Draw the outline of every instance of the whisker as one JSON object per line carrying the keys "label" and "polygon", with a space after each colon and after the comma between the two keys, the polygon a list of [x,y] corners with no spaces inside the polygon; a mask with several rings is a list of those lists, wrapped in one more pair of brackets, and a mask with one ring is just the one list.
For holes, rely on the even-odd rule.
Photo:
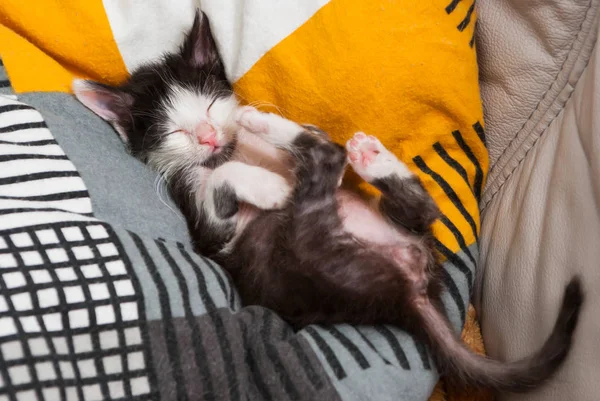
{"label": "whisker", "polygon": [[269,107],[275,109],[278,113],[280,115],[285,118],[285,115],[282,110],[286,111],[286,110],[269,102],[261,101],[255,101],[248,104],[249,105],[253,107],[259,108],[260,107]]}
{"label": "whisker", "polygon": [[168,194],[166,182],[162,176],[163,175],[157,175],[155,182],[155,190],[161,203],[163,204],[181,220],[184,221],[184,218],[174,209],[171,206],[165,199],[164,195],[168,196]]}

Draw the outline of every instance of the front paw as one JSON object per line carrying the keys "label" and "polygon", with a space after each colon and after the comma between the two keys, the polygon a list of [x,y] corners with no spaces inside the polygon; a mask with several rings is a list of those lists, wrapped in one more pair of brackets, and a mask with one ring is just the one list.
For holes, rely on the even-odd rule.
{"label": "front paw", "polygon": [[236,123],[243,128],[252,133],[259,134],[266,134],[268,131],[268,122],[264,113],[251,106],[244,106],[239,108],[236,114]]}
{"label": "front paw", "polygon": [[267,210],[283,209],[291,195],[292,189],[287,181],[282,177],[276,174],[274,174],[267,177],[263,177],[262,181],[258,183],[261,191],[253,193],[251,199],[247,200],[260,209]]}

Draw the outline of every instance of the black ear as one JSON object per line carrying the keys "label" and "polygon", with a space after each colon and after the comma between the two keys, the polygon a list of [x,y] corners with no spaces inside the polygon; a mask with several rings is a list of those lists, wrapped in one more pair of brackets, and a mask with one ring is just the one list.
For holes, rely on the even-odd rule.
{"label": "black ear", "polygon": [[119,134],[124,143],[128,143],[128,137],[124,127],[131,125],[131,107],[133,103],[133,97],[121,89],[91,81],[77,79],[73,81],[72,87],[77,99],[99,116],[110,123]]}
{"label": "black ear", "polygon": [[204,12],[197,11],[195,17],[193,25],[188,35],[185,40],[183,47],[183,57],[196,67],[202,67],[206,66],[211,67],[221,62],[217,47],[211,32],[209,20]]}

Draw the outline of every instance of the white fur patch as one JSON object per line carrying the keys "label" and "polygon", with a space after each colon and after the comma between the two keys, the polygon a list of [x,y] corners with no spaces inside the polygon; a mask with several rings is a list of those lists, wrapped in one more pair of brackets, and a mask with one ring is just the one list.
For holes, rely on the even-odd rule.
{"label": "white fur patch", "polygon": [[338,201],[339,209],[339,214],[344,224],[344,229],[358,239],[371,243],[387,246],[395,246],[404,244],[408,239],[398,230],[393,226],[381,215],[376,207],[371,207],[367,204],[355,193],[345,190],[338,190],[336,197]]}
{"label": "white fur patch", "polygon": [[169,95],[164,104],[167,113],[168,121],[165,125],[165,129],[169,132],[180,130],[191,132],[201,123],[210,123],[217,130],[217,139],[222,139],[223,134],[235,124],[235,114],[238,105],[235,97],[231,96],[215,99],[211,96],[206,96],[188,88],[177,86],[173,86]]}
{"label": "white fur patch", "polygon": [[237,111],[236,122],[250,132],[255,133],[274,145],[283,148],[288,147],[300,133],[305,131],[299,124],[272,113],[263,113],[250,106],[244,106]]}
{"label": "white fur patch", "polygon": [[181,132],[175,132],[167,136],[162,142],[159,148],[149,153],[148,164],[162,175],[164,179],[168,182],[173,173],[187,166],[194,166],[196,161],[205,159],[211,155],[209,149],[199,149],[190,136]]}
{"label": "white fur patch", "polygon": [[207,197],[212,196],[212,191],[224,182],[228,183],[234,190],[239,200],[250,204],[265,210],[278,209],[284,206],[289,197],[291,192],[291,188],[286,179],[281,176],[263,168],[249,165],[239,162],[233,161],[224,164],[215,170],[207,182],[206,191]]}
{"label": "white fur patch", "polygon": [[[202,208],[206,211],[213,224],[218,224],[223,221],[216,215],[214,195],[215,189],[226,183],[233,188],[238,200],[264,210],[269,210],[282,208],[288,200],[292,190],[287,181],[281,176],[265,169],[235,161],[231,161],[222,165],[209,174],[200,173],[196,175],[196,186],[200,189],[196,193],[197,207]],[[232,218],[237,219],[238,214]]]}
{"label": "white fur patch", "polygon": [[235,113],[238,107],[234,96],[225,97],[216,99],[199,93],[195,90],[179,86],[172,86],[169,95],[163,104],[168,119],[160,127],[164,132],[164,137],[159,148],[150,152],[149,164],[161,173],[167,181],[173,172],[183,167],[195,165],[204,161],[213,154],[213,150],[208,146],[198,143],[195,133],[197,128],[202,124],[210,124],[215,130],[217,145],[224,146],[234,138],[237,128],[235,121]]}

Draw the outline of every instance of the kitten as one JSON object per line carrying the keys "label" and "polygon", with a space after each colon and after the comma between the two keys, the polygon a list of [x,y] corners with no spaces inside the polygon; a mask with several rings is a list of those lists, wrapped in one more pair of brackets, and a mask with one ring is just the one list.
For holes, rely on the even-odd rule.
{"label": "kitten", "polygon": [[[132,154],[145,162],[164,176],[172,196],[186,217],[196,251],[219,261],[230,273],[245,305],[258,304],[273,310],[297,329],[310,324],[392,324],[407,330],[429,346],[440,371],[460,383],[506,391],[527,391],[541,384],[559,368],[569,352],[583,297],[580,281],[575,277],[567,287],[559,316],[550,337],[536,354],[515,363],[502,363],[474,354],[460,342],[444,314],[440,296],[442,287],[430,228],[439,211],[417,177],[375,138],[359,132],[343,147],[330,141],[325,133],[313,126],[302,126],[283,118],[238,105],[212,37],[206,16],[198,16],[179,53],[165,55],[161,61],[139,68],[122,86],[112,87],[87,81],[75,81],[73,90],[80,101],[114,126]],[[362,178],[382,191],[381,199],[373,209],[357,195],[339,188],[347,163]]]}

